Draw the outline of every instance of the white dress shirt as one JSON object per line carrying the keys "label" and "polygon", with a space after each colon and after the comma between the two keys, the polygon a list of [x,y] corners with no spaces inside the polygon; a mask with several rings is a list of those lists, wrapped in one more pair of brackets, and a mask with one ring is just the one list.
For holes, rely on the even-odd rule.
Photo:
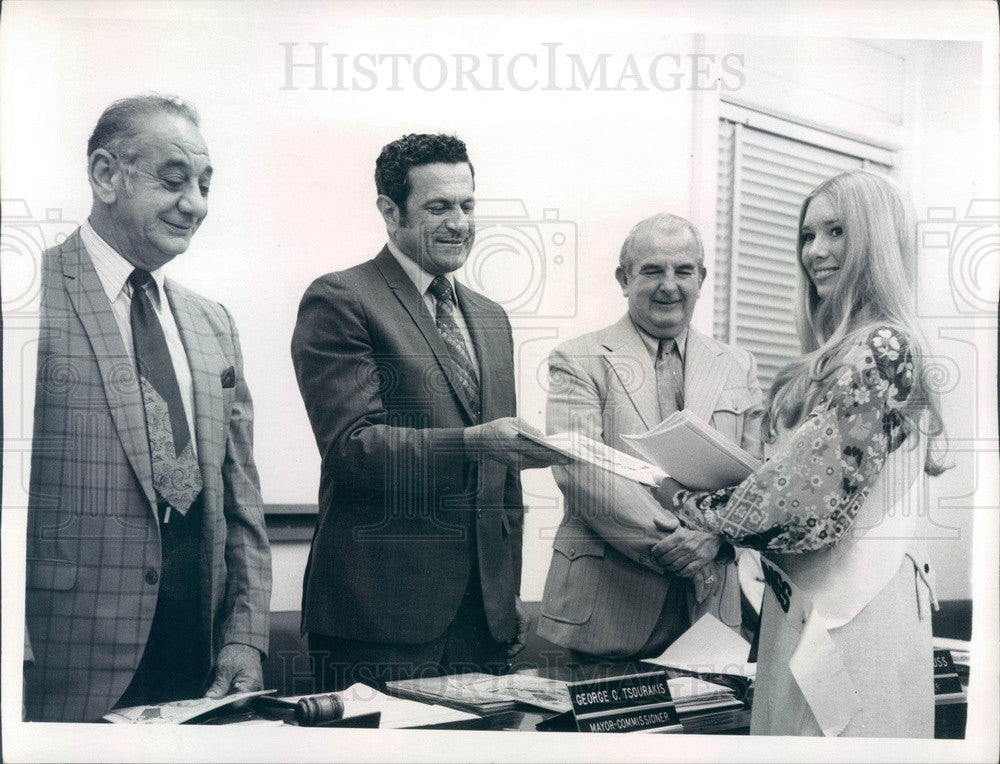
{"label": "white dress shirt", "polygon": [[[134,360],[134,350],[130,315],[132,291],[128,279],[135,267],[97,234],[88,220],[81,226],[80,234],[109,302],[129,357]],[[192,378],[185,350],[164,287],[165,278],[161,268],[151,272],[152,277],[157,286],[156,294],[147,289],[153,307],[162,327],[177,380],[193,446],[197,455],[193,413],[194,409]]]}
{"label": "white dress shirt", "polygon": [[[428,309],[432,318],[436,317],[436,299],[433,294],[429,292],[429,287],[435,276],[426,271],[417,263],[402,252],[390,239],[387,243],[388,248],[413,283]],[[444,274],[456,296],[456,302],[453,316],[466,344],[467,350],[473,363],[478,371],[479,365],[475,347],[458,301],[453,274]]]}

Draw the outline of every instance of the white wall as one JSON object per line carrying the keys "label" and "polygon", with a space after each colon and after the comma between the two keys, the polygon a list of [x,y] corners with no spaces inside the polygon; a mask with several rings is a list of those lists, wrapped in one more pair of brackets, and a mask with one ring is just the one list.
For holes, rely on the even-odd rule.
{"label": "white wall", "polygon": [[[524,68],[498,91],[386,89],[334,91],[286,90],[282,42],[325,42],[330,53],[469,54],[487,66],[490,55],[545,54],[545,42],[588,59],[607,52],[614,85],[629,53],[644,67],[658,54],[747,53],[744,95],[844,130],[882,132],[902,150],[901,174],[921,207],[955,208],[961,218],[970,198],[997,197],[997,55],[995,9],[987,2],[888,0],[882,2],[666,0],[611,4],[592,2],[391,2],[220,0],[6,0],[0,20],[0,162],[3,197],[24,199],[38,220],[58,210],[66,221],[83,221],[89,210],[84,144],[102,108],[113,99],[147,89],[179,93],[198,105],[216,170],[209,217],[188,253],[169,267],[178,279],[229,306],[242,330],[249,379],[257,402],[257,454],[267,501],[313,502],[319,461],[294,383],[287,349],[297,300],[313,276],[365,260],[376,252],[384,235],[374,208],[373,161],[382,145],[407,131],[452,130],[467,140],[477,169],[479,198],[521,198],[532,221],[551,208],[576,226],[576,294],[570,318],[514,318],[521,414],[540,424],[544,405],[542,360],[557,340],[610,323],[625,309],[611,278],[618,245],[632,223],[657,210],[687,213],[707,232],[714,228],[714,122],[717,92],[688,90],[694,77],[686,73],[678,91],[626,90],[522,91]],[[969,529],[974,531],[976,639],[968,746],[921,745],[919,755],[995,761],[996,739],[996,262],[997,242],[988,232],[928,251],[921,263],[927,320],[958,383],[945,404],[960,464],[937,490],[958,537],[939,552],[943,596],[967,595]],[[18,724],[16,703],[3,703],[5,753],[11,760],[100,756],[169,758],[205,759],[206,745],[263,761],[314,756],[331,742],[299,731],[293,748],[286,733],[181,727],[166,735],[77,724],[54,735]],[[437,757],[456,761],[542,758],[557,744],[558,758],[654,760],[665,756],[660,738],[601,736],[571,741],[536,735],[425,733]],[[26,413],[5,405],[3,635],[4,693],[20,683],[19,646],[23,601],[23,516],[11,491],[24,464],[15,438],[31,430]],[[523,595],[537,600],[549,559],[549,539],[559,517],[557,494],[545,472],[527,473],[528,516]],[[711,742],[672,739],[670,756],[773,760],[778,753],[767,740],[719,737]],[[297,610],[304,544],[276,544],[274,608]],[[345,757],[412,758],[412,738],[381,730],[375,749],[363,735],[334,741]],[[18,294],[26,263],[5,245],[1,259],[5,294]],[[838,741],[837,753],[867,759],[881,754],[869,741]],[[5,395],[11,391],[18,353],[5,343]],[[574,294],[570,278],[545,284],[546,296]],[[710,328],[711,307],[705,299],[695,316],[699,327]],[[984,57],[974,47],[918,40],[986,41]],[[49,221],[41,228],[47,241],[65,227]],[[490,282],[484,291],[502,299],[505,285]],[[771,35],[731,44],[736,35]],[[898,39],[858,44],[851,38]]]}
{"label": "white wall", "polygon": [[[257,414],[256,452],[266,502],[314,503],[319,460],[293,377],[288,348],[298,299],[312,277],[369,259],[385,239],[374,205],[373,163],[381,146],[405,132],[446,130],[464,137],[474,162],[485,231],[489,199],[519,199],[527,209],[529,227],[553,209],[576,247],[565,252],[563,275],[545,280],[541,313],[513,315],[520,414],[540,426],[544,420],[545,355],[561,339],[606,325],[625,311],[612,276],[619,246],[632,223],[660,209],[691,216],[707,232],[714,230],[714,145],[708,131],[719,91],[694,91],[689,54],[743,54],[745,79],[737,95],[774,111],[898,143],[914,195],[924,204],[959,207],[993,181],[977,154],[954,146],[982,147],[978,91],[970,86],[981,72],[977,47],[955,43],[873,43],[812,37],[756,38],[688,33],[691,24],[651,14],[652,5],[600,19],[556,15],[473,11],[437,16],[401,15],[378,5],[287,4],[280,13],[247,13],[245,4],[31,4],[29,31],[4,40],[15,66],[4,67],[4,97],[17,108],[4,114],[4,197],[24,198],[36,216],[57,207],[67,221],[83,221],[89,208],[84,142],[103,106],[118,96],[148,90],[179,93],[198,106],[215,168],[209,216],[188,252],[168,267],[179,280],[228,306],[240,328]],[[608,53],[609,87],[614,87],[631,53],[648,90],[627,79],[623,91],[515,89],[534,79],[524,60],[499,91],[421,90],[404,74],[404,90],[389,91],[385,77],[375,90],[311,90],[315,72],[296,68],[287,91],[284,42],[298,43],[293,54],[297,63],[311,60],[313,41],[326,43],[325,54],[406,53],[471,54],[486,68],[489,53],[503,54],[505,66],[518,51],[544,58],[551,42],[561,57],[573,52],[591,64]],[[526,472],[527,519],[523,595],[539,599],[561,500],[548,473]],[[645,73],[652,57],[667,52],[682,56],[681,87],[669,93],[656,90]],[[968,595],[968,543],[942,556],[945,596]],[[297,606],[302,548],[281,553],[289,565],[274,604]],[[993,357],[967,344],[968,332],[942,352],[965,369],[978,351],[981,372]],[[503,301],[514,295],[506,270],[491,264],[483,291]],[[966,454],[941,496],[957,496],[977,478]],[[949,402],[949,423],[963,438],[975,431],[968,414]],[[960,502],[947,521],[967,543],[971,515]],[[708,332],[711,325],[710,282],[694,322]],[[325,58],[324,85],[336,85],[333,58]],[[956,399],[974,391],[974,379],[967,375]],[[712,72],[729,84],[738,81],[716,65]],[[515,278],[523,287],[530,277],[523,269]],[[556,305],[565,315],[546,315]]]}

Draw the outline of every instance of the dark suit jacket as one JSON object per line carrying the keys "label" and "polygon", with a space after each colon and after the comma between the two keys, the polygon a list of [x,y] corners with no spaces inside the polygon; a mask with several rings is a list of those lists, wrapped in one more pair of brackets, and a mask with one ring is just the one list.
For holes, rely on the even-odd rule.
{"label": "dark suit jacket", "polygon": [[[486,613],[493,638],[506,642],[515,632],[514,596],[519,592],[523,511],[519,474],[492,460],[472,461],[464,455],[462,429],[475,423],[451,376],[453,372],[448,351],[418,290],[386,247],[374,260],[315,280],[302,298],[292,342],[292,356],[298,381],[322,458],[318,521],[305,576],[302,631],[372,642],[427,642],[441,635],[455,616],[473,568],[478,565]],[[456,294],[479,360],[483,421],[515,414],[515,400],[511,328],[505,313],[497,304],[457,283]]]}
{"label": "dark suit jacket", "polygon": [[[27,672],[26,707],[31,720],[94,721],[110,710],[130,682],[145,647],[156,604],[161,567],[161,548],[144,409],[133,365],[92,262],[77,233],[43,255],[40,336],[28,524],[26,623],[35,665]],[[199,606],[210,638],[203,646],[210,660],[224,643],[245,643],[266,652],[269,632],[270,556],[257,474],[252,455],[252,404],[244,379],[237,333],[226,310],[168,280],[165,286],[192,372],[196,445],[203,483],[201,561],[202,597]]]}

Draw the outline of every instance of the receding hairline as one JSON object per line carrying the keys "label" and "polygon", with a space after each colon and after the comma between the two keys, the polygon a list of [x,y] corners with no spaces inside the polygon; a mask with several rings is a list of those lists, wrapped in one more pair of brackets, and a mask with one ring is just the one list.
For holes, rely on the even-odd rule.
{"label": "receding hairline", "polygon": [[148,121],[163,116],[181,118],[196,129],[200,133],[201,128],[199,114],[193,105],[176,96],[156,93],[148,93],[119,99],[107,106],[101,114],[88,141],[87,150],[88,158],[97,150],[116,150],[131,142],[142,132],[139,128],[139,123],[144,119]]}
{"label": "receding hairline", "polygon": [[695,245],[697,263],[704,269],[704,248],[700,234],[695,226],[685,218],[669,213],[659,213],[641,221],[633,226],[622,245],[619,258],[619,267],[628,271],[635,261],[633,253],[636,240],[645,235],[656,233],[671,235],[685,233],[692,239]]}

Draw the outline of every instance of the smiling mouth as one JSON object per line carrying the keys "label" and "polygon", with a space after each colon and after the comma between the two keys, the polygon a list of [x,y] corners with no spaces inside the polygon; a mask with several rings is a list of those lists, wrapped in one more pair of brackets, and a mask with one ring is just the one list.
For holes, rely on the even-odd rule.
{"label": "smiling mouth", "polygon": [[163,221],[170,227],[180,232],[188,233],[193,229],[193,225],[182,225],[170,222],[171,221]]}
{"label": "smiling mouth", "polygon": [[813,277],[824,278],[840,270],[836,267],[827,267],[825,268],[821,268],[813,269]]}

